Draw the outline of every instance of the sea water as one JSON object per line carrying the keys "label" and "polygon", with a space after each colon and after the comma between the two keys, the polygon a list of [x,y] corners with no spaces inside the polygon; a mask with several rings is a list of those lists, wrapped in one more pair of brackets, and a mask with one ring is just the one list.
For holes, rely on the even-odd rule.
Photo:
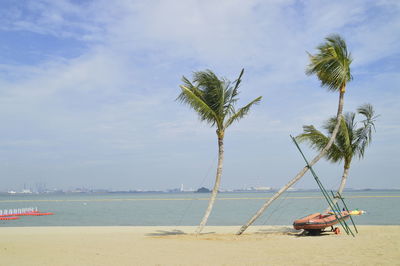
{"label": "sea water", "polygon": [[[0,221],[0,226],[4,227],[9,226],[170,226],[197,225],[201,219],[207,206],[210,194],[194,193],[107,193],[103,194],[66,194],[58,195],[54,194],[0,195],[0,210],[36,207],[42,212],[54,212],[54,215],[44,216],[22,216],[19,220],[7,221]],[[361,191],[357,192],[347,192],[343,195],[350,210],[357,209],[364,210],[368,213],[361,216],[353,216],[357,225],[400,225],[400,191]],[[255,225],[291,225],[294,220],[309,214],[323,211],[328,205],[320,192],[287,192],[273,203],[261,217],[256,221]],[[219,193],[207,225],[242,225],[252,216],[273,193]]]}

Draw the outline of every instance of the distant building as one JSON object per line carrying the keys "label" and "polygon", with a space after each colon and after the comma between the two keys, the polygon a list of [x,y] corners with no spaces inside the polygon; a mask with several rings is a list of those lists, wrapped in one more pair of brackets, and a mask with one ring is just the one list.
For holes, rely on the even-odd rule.
{"label": "distant building", "polygon": [[253,187],[253,190],[260,191],[268,191],[273,189],[271,187],[261,186],[259,187]]}

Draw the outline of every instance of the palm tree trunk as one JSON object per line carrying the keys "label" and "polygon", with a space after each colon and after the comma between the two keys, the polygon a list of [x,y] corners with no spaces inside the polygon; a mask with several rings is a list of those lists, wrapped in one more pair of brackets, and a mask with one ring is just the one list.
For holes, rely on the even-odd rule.
{"label": "palm tree trunk", "polygon": [[220,184],[222,172],[224,155],[223,138],[223,132],[221,137],[221,135],[217,133],[218,135],[218,145],[219,149],[218,158],[218,163],[215,182],[208,205],[207,209],[201,222],[196,231],[196,234],[202,233],[201,232],[206,224],[213,207],[218,191]]}
{"label": "palm tree trunk", "polygon": [[[349,171],[349,167],[344,167],[343,175],[342,176],[341,183],[339,187],[338,192],[340,194],[342,194],[343,191],[346,183],[347,181]],[[338,198],[334,198],[333,200],[333,204],[337,204],[336,203],[338,200]],[[329,205],[325,211],[326,212],[328,212],[331,208]]]}
{"label": "palm tree trunk", "polygon": [[344,99],[345,87],[342,87],[340,90],[339,100],[337,114],[336,119],[337,117],[337,122],[333,131],[330,139],[327,144],[321,152],[310,162],[308,167],[306,166],[290,181],[276,193],[267,201],[264,204],[250,220],[246,224],[242,226],[236,234],[241,235],[249,226],[255,222],[272,203],[274,201],[283,193],[303,177],[305,173],[309,170],[309,165],[312,166],[322,158],[330,148],[332,146],[333,142],[337,135],[342,117],[343,106],[344,104]]}

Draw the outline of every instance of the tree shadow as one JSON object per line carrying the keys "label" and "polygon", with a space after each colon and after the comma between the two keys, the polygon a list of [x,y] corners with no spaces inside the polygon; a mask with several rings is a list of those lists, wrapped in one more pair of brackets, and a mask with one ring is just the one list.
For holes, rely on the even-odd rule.
{"label": "tree shadow", "polygon": [[216,232],[203,232],[198,234],[199,236],[206,235],[216,234]]}
{"label": "tree shadow", "polygon": [[[175,229],[173,230],[158,230],[155,232],[146,234],[146,236],[166,236],[183,235],[187,235],[187,236],[191,235],[196,236],[196,234],[192,233],[185,233],[184,231]],[[216,233],[217,232],[204,232],[197,235],[198,236],[203,236],[212,235]]]}
{"label": "tree shadow", "polygon": [[147,236],[161,236],[178,235],[186,235],[186,233],[181,230],[176,230],[177,229],[173,230],[168,230],[170,231],[164,230],[157,230],[157,231],[153,233],[149,233],[145,235]]}
{"label": "tree shadow", "polygon": [[328,236],[332,235],[332,231],[324,231],[316,232],[312,232],[305,230],[304,230],[295,236],[298,237],[319,237]]}
{"label": "tree shadow", "polygon": [[299,231],[294,229],[290,227],[283,227],[281,228],[274,228],[260,229],[254,233],[257,234],[272,234],[291,235],[295,235],[299,234]]}
{"label": "tree shadow", "polygon": [[267,234],[276,235],[287,235],[295,237],[317,237],[328,236],[332,234],[332,232],[330,231],[319,231],[321,232],[316,231],[298,230],[295,229],[290,227],[283,227],[281,228],[276,228],[260,229],[254,234],[262,234],[269,235]]}

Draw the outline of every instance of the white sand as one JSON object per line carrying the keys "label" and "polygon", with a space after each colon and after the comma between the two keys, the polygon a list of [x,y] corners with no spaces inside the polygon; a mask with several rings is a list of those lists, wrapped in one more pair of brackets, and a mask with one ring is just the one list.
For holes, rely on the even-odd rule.
{"label": "white sand", "polygon": [[195,227],[181,227],[24,227],[0,228],[0,265],[329,265],[337,264],[354,265],[400,265],[400,226],[360,226],[358,235],[354,238],[345,234],[335,235],[331,233],[320,236],[298,236],[289,226],[285,227],[258,226],[252,228],[244,236],[236,236],[232,234],[240,227],[230,226],[206,227],[204,234],[198,236],[192,235]]}

